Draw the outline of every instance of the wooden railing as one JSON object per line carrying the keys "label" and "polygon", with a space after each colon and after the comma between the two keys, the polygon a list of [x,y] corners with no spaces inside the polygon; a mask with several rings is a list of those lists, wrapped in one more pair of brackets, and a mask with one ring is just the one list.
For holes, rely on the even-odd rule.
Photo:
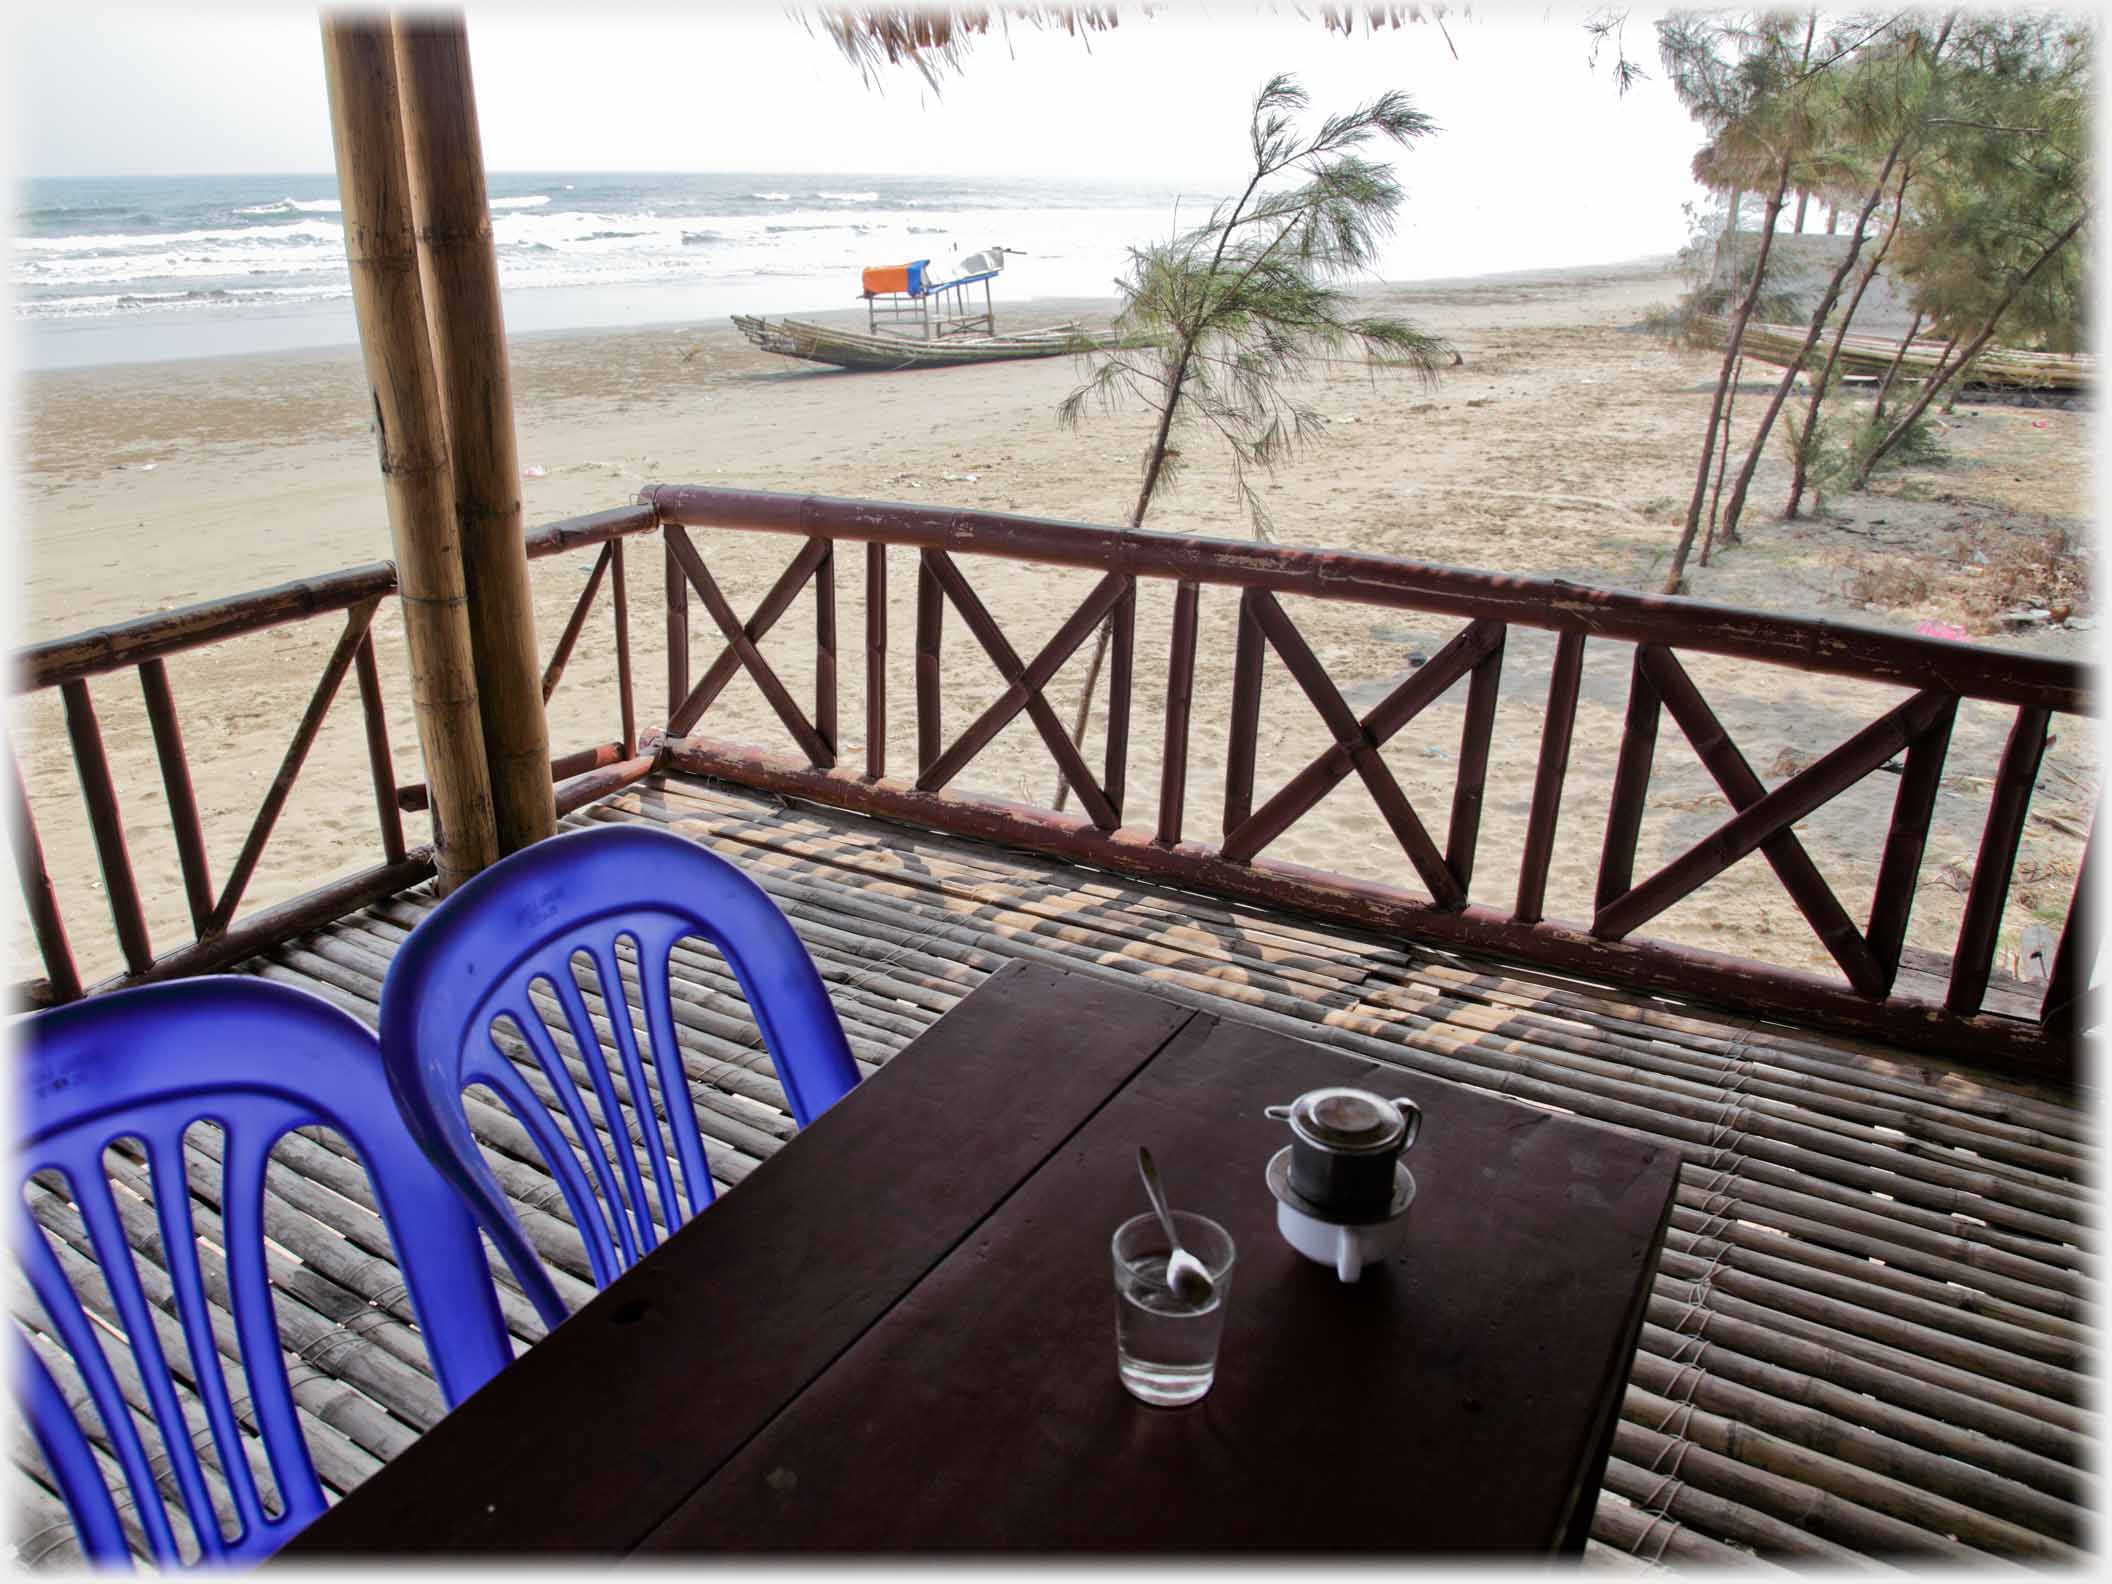
{"label": "wooden railing", "polygon": [[[1985,1005],[2005,901],[2051,721],[2091,710],[2089,674],[2068,662],[1844,625],[1368,555],[1137,532],[1003,514],[664,485],[626,508],[548,526],[528,536],[534,558],[595,545],[599,557],[552,649],[543,695],[554,694],[604,586],[615,628],[619,734],[554,760],[562,813],[665,766],[1047,853],[1142,878],[1420,938],[1434,944],[1934,1051],[2012,1064],[2072,1082],[2094,930],[2088,841],[2042,998],[2032,1016]],[[18,656],[18,691],[59,688],[125,970],[93,990],[221,967],[431,874],[430,851],[405,848],[399,811],[424,807],[423,787],[394,785],[369,625],[395,576],[378,564],[31,647]],[[199,644],[343,611],[346,623],[230,872],[214,891],[164,658]],[[380,863],[237,922],[243,892],[346,669],[358,677],[379,831]],[[1909,697],[1770,790],[1760,781],[1680,656],[1702,654],[1909,688]],[[1987,701],[2013,711],[1941,992],[1901,987],[1902,956],[1954,720],[1962,701]],[[89,678],[130,668],[140,673],[175,832],[194,939],[153,955],[89,693]],[[1607,803],[1588,920],[1544,916],[1588,644],[1631,645],[1624,721]],[[1530,805],[1502,908],[1472,903],[1501,670],[1514,627],[1554,634]],[[1756,851],[1773,868],[1840,978],[1639,936],[1637,931]],[[1291,596],[1455,617],[1462,625],[1422,666],[1360,715],[1282,602]],[[1200,605],[1206,587],[1238,597],[1219,837],[1198,842],[1185,831]],[[1274,860],[1265,851],[1351,776],[1367,788],[1422,891]],[[1806,852],[1795,825],[1886,764],[1901,771],[1868,913],[1859,927]],[[1642,818],[1665,714],[1692,743],[1729,807],[1716,829],[1649,874],[1636,875]],[[982,556],[1099,572],[1099,579],[1046,644],[1023,657],[976,591],[961,559]],[[1157,808],[1149,826],[1126,824],[1140,578],[1171,584]],[[624,540],[664,528],[668,694],[665,732],[636,725]],[[1380,750],[1461,683],[1466,694],[1443,842],[1404,792]],[[1025,714],[1083,815],[951,791],[961,772]],[[1275,653],[1324,724],[1328,746],[1256,805],[1256,764],[1265,653]],[[21,780],[9,754],[17,866],[47,978],[28,990],[32,1005],[82,994]],[[863,544],[866,681],[862,769],[838,764],[838,544]],[[913,652],[914,775],[890,773],[887,547],[918,552]],[[690,530],[795,536],[800,547],[745,621],[728,598]],[[1104,741],[1096,771],[1047,697],[1053,678],[1105,621],[1112,629]],[[943,632],[949,604],[1005,682],[1003,694],[950,738],[944,730]],[[797,750],[789,756],[697,734],[730,682],[745,672]],[[805,708],[762,653],[761,643],[809,590],[813,600],[813,702]],[[703,672],[691,675],[692,597],[723,646]]]}
{"label": "wooden railing", "polygon": [[[398,591],[394,567],[381,562],[30,646],[16,655],[16,694],[57,688],[123,967],[115,977],[84,987],[68,937],[13,744],[7,754],[9,814],[18,874],[45,978],[17,991],[16,1001],[34,1006],[77,999],[85,993],[214,970],[432,875],[431,848],[407,846],[400,812],[425,808],[423,786],[396,786],[372,628],[376,611]],[[341,612],[345,623],[224,879],[216,888],[166,660],[185,650]],[[348,670],[356,675],[377,824],[380,862],[236,921],[244,896]],[[657,526],[650,509],[629,507],[540,529],[527,537],[531,559],[598,544],[601,556],[558,643],[544,682],[545,702],[556,688],[604,578],[611,583],[620,737],[553,761],[560,813],[645,775],[655,763],[650,745],[641,755],[631,686],[622,540]],[[130,669],[139,676],[177,849],[192,937],[186,945],[156,955],[126,839],[119,797],[94,705],[90,681]]]}
{"label": "wooden railing", "polygon": [[[1895,633],[1540,579],[1507,577],[1376,556],[1126,531],[1004,514],[668,485],[641,495],[663,523],[668,547],[669,766],[1023,847],[1127,874],[1360,924],[1560,971],[1693,997],[1922,1049],[2000,1060],[2072,1079],[2091,921],[2088,845],[2037,1016],[2018,1018],[1985,1009],[1999,926],[2051,717],[2090,710],[2086,670],[2072,663]],[[1954,716],[1961,700],[1988,700],[2014,709],[1942,996],[1909,995],[1896,982]],[[1912,688],[1910,697],[1769,791],[1679,659],[1687,651]],[[1542,916],[1586,646],[1595,641],[1633,645],[1625,724],[1608,800],[1591,918],[1573,923]],[[1509,908],[1469,903],[1506,633],[1517,626],[1556,634],[1531,807]],[[1635,931],[1758,850],[1837,965],[1843,979],[1635,936]],[[1372,708],[1356,714],[1281,602],[1286,595],[1434,613],[1464,622],[1447,643]],[[1213,845],[1183,832],[1201,590],[1238,591],[1222,833]],[[1269,860],[1262,852],[1352,774],[1367,788],[1427,894]],[[1905,755],[1867,922],[1859,928],[1806,853],[1794,825],[1900,754]],[[1730,808],[1710,835],[1647,876],[1634,873],[1660,721],[1668,713],[1693,745]],[[1124,825],[1139,578],[1173,583],[1156,826]],[[1015,650],[955,559],[979,555],[1093,570],[1103,575],[1058,631],[1028,660]],[[1458,682],[1468,691],[1443,848],[1387,767],[1379,749]],[[1023,712],[1030,718],[1084,817],[947,791],[960,772]],[[1255,766],[1264,650],[1273,650],[1324,722],[1332,744],[1256,808]],[[867,685],[864,769],[837,764],[835,570],[838,543],[865,544]],[[915,629],[915,774],[890,775],[886,698],[888,545],[920,553]],[[801,548],[746,623],[734,612],[687,529],[794,535]],[[1104,753],[1096,776],[1045,693],[1066,660],[1110,618],[1113,636]],[[1005,693],[949,741],[942,726],[942,633],[949,604],[1005,680]],[[691,735],[736,670],[752,676],[800,752],[796,758]],[[811,584],[816,608],[815,704],[809,717],[762,656],[757,644]],[[688,668],[691,593],[700,599],[725,648],[693,687]]]}

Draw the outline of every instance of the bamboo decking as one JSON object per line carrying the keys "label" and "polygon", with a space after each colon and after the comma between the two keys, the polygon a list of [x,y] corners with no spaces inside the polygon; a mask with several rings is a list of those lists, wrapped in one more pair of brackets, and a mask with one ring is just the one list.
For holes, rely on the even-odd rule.
{"label": "bamboo decking", "polygon": [[[1655,1563],[1914,1564],[1939,1559],[2077,1561],[2089,1538],[2096,1417],[2089,1405],[2096,1151],[2089,1116],[2054,1090],[1953,1070],[1894,1049],[1836,1041],[1463,958],[1072,865],[674,775],[657,776],[567,816],[568,826],[629,819],[664,825],[743,865],[790,916],[821,970],[863,1070],[882,1064],[1009,958],[1045,959],[1402,1067],[1676,1142],[1687,1164],[1586,1558],[1617,1568]],[[269,1220],[284,1332],[301,1354],[297,1388],[327,1486],[350,1489],[440,1411],[360,1177],[327,1139],[284,1146]],[[702,949],[676,955],[677,1021],[720,1189],[733,1188],[792,1133],[782,1094],[722,963]],[[241,966],[316,991],[372,1023],[388,958],[434,902],[428,885],[381,901]],[[561,1201],[510,1116],[486,1105],[474,1121],[568,1297],[584,1296],[587,1267]],[[72,1532],[18,1434],[18,1556],[33,1563],[67,1556]],[[67,1208],[50,1191],[30,1195],[37,1219],[64,1240]],[[505,1309],[522,1346],[540,1327],[510,1286]],[[138,1245],[151,1256],[154,1224],[142,1208]],[[212,1205],[193,1198],[208,1235]]]}

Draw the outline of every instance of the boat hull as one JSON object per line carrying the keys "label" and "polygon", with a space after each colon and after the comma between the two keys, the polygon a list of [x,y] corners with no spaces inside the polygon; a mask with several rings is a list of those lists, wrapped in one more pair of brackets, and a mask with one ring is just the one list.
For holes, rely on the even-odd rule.
{"label": "boat hull", "polygon": [[736,315],[732,322],[761,350],[849,369],[881,371],[1039,358],[1109,349],[1128,343],[1114,331],[1087,332],[1068,324],[1012,336],[951,338],[928,342],[835,329],[796,319],[771,319]]}

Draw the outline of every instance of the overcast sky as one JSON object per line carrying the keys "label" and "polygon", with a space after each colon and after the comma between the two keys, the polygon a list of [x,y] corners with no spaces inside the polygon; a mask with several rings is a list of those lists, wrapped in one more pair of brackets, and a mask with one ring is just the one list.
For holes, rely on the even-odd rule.
{"label": "overcast sky", "polygon": [[[467,6],[486,163],[495,170],[778,170],[1040,175],[1127,172],[1141,179],[1205,177],[1237,169],[1251,92],[1274,69],[1294,70],[1328,110],[1400,86],[1444,131],[1417,150],[1403,176],[1456,183],[1501,182],[1527,205],[1536,193],[1630,184],[1683,197],[1696,130],[1656,79],[1618,99],[1604,67],[1589,69],[1582,6],[1480,5],[1447,23],[1452,42],[1428,23],[1346,41],[1286,5],[1174,3],[1150,17],[1124,3],[1120,28],[1083,39],[1022,25],[978,41],[966,71],[934,94],[906,68],[870,88],[827,37],[800,24],[808,6],[695,2],[688,5]],[[150,11],[93,6],[16,21],[16,173],[29,176],[328,171],[333,165],[315,12],[309,7]],[[1655,68],[1654,36],[1641,16],[1629,25],[1629,53]]]}

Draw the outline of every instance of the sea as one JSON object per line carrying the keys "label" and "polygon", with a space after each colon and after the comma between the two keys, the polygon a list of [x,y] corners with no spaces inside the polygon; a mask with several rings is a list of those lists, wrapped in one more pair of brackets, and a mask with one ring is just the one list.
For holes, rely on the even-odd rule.
{"label": "sea", "polygon": [[[929,259],[942,279],[947,260],[998,245],[1011,251],[992,291],[1003,326],[1005,305],[1044,297],[1110,297],[1130,246],[1206,218],[1213,194],[1115,181],[1013,180],[862,174],[509,172],[486,177],[505,314],[510,333],[705,321],[723,324],[730,313],[796,313],[858,306],[862,267]],[[40,369],[356,344],[336,179],[332,174],[27,180],[18,187],[12,282],[17,366]]]}
{"label": "sea", "polygon": [[[1010,250],[991,290],[1000,328],[1047,322],[1023,306],[1037,299],[1111,298],[1132,247],[1202,223],[1223,192],[1139,176],[1016,179],[858,174],[499,172],[486,177],[508,333],[724,323],[731,313],[799,314],[858,307],[861,269],[928,259],[942,280],[949,261],[996,246]],[[11,363],[32,370],[357,345],[335,176],[325,173],[26,180],[16,187]],[[1547,202],[1520,205],[1491,183],[1450,181],[1415,187],[1373,277],[1407,283],[1628,260],[1678,246],[1677,206],[1615,183],[1554,213]]]}

